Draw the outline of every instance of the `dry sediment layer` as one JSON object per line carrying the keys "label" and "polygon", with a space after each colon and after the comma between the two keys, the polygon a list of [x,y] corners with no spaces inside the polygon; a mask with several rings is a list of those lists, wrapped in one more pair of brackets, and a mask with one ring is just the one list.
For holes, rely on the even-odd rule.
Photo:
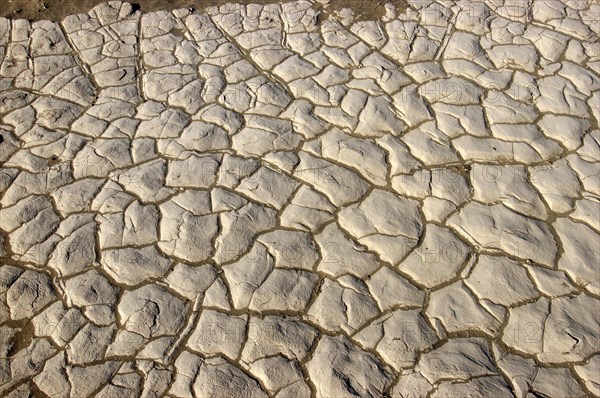
{"label": "dry sediment layer", "polygon": [[445,397],[600,396],[599,313],[600,150],[599,3],[592,1],[412,1],[399,12],[389,4],[380,20],[355,20],[349,9],[322,14],[322,6],[306,1],[265,5],[230,4],[206,9],[143,12],[126,3],[111,2],[58,22],[0,19],[0,396],[105,397]]}

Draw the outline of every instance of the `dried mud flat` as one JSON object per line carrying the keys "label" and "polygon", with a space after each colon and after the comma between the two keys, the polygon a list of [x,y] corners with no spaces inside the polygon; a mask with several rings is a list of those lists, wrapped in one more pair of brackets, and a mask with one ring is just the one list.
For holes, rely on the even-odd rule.
{"label": "dried mud flat", "polygon": [[3,1],[0,35],[0,397],[332,397],[600,397],[600,129],[600,3],[593,1],[415,1],[377,6],[363,2],[238,4],[144,2],[141,7],[118,1],[96,5],[85,1],[58,9],[11,11]]}

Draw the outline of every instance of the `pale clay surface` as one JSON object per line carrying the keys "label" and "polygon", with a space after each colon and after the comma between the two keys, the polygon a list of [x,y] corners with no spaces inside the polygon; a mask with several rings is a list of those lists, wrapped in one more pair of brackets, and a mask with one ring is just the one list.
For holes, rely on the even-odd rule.
{"label": "pale clay surface", "polygon": [[117,0],[58,22],[0,19],[0,397],[230,397],[600,397],[600,129],[600,4],[593,0],[408,0],[409,8],[398,12],[390,4],[380,21],[358,21],[349,9],[337,13],[323,12],[321,3],[302,0],[283,4],[211,7],[201,13],[189,10],[142,13]]}

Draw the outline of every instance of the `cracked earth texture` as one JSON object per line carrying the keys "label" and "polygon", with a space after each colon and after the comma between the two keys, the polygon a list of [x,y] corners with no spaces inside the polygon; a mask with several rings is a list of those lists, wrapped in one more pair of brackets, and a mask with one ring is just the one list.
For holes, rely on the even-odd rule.
{"label": "cracked earth texture", "polygon": [[0,396],[11,397],[323,397],[600,397],[599,233],[600,229],[600,76],[600,3],[586,0],[478,1],[411,0],[405,11],[386,6],[386,15],[377,21],[355,20],[350,10],[326,13],[321,4],[304,1],[265,5],[225,5],[198,12],[186,9],[143,13],[127,3],[111,2],[58,22],[0,19]]}

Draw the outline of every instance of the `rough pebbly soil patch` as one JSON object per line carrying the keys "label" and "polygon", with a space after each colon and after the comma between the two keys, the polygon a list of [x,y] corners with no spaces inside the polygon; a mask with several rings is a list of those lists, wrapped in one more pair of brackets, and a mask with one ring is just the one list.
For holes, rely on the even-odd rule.
{"label": "rough pebbly soil patch", "polygon": [[[87,12],[97,5],[106,2],[106,0],[0,0],[0,16],[12,19],[27,19],[31,21],[48,20],[59,21],[69,15]],[[162,10],[170,10],[189,7],[200,11],[206,7],[230,3],[251,4],[263,4],[276,3],[276,0],[140,0],[131,2],[142,11],[147,12]],[[339,10],[346,7],[351,8],[359,19],[377,19],[385,14],[384,3],[391,3],[400,11],[407,7],[407,0],[388,0],[384,1],[356,0],[331,0],[326,6],[327,11]],[[322,2],[316,1],[317,6]]]}

